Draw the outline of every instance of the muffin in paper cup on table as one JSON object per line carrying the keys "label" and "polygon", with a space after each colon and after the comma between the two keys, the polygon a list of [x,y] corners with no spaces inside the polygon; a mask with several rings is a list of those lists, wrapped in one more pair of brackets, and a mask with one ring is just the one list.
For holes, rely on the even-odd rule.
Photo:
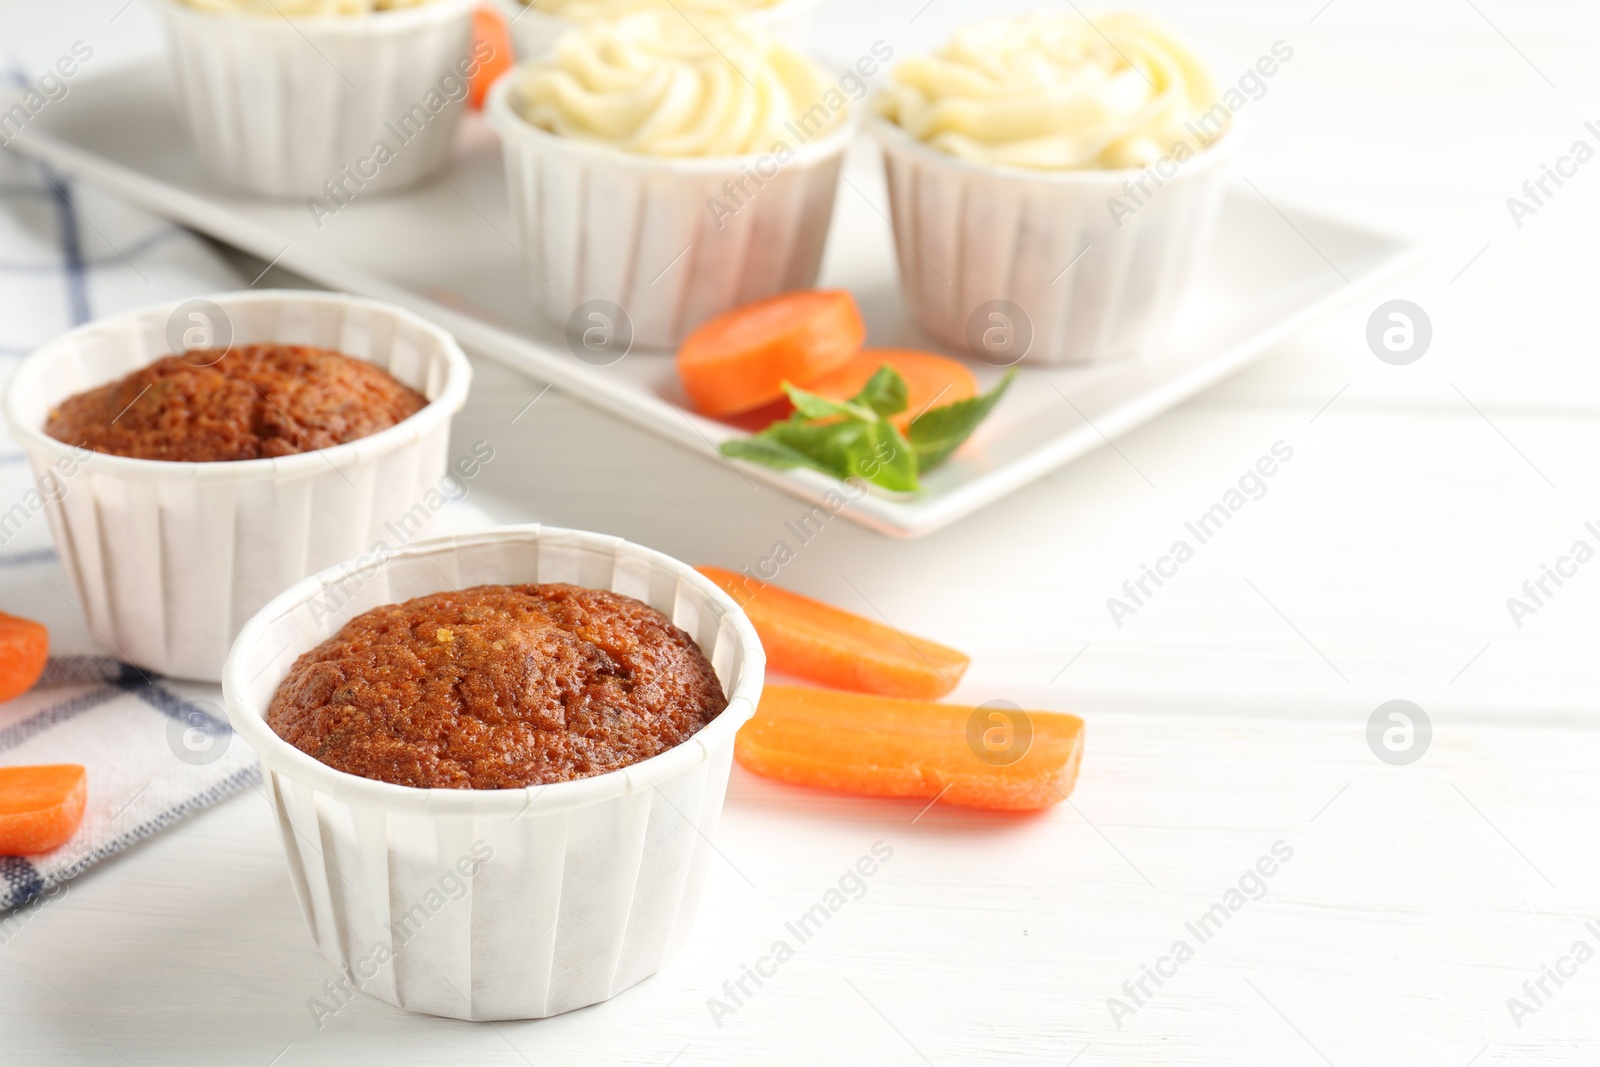
{"label": "muffin in paper cup on table", "polygon": [[1144,354],[1163,344],[1209,244],[1240,135],[1232,112],[1195,53],[1161,23],[1141,15],[1065,12],[1002,18],[967,27],[936,52],[898,63],[889,86],[875,98],[874,130],[882,145],[902,288],[918,325],[939,342],[992,363],[1077,363]]}
{"label": "muffin in paper cup on table", "polygon": [[217,682],[234,634],[268,600],[309,573],[370,550],[380,536],[414,535],[456,489],[459,473],[446,465],[451,418],[464,404],[472,371],[451,335],[409,313],[377,302],[331,293],[250,291],[151,307],[90,323],[51,341],[26,357],[12,374],[3,402],[12,435],[27,451],[61,561],[92,632],[120,658],[148,671],[200,681]]}
{"label": "muffin in paper cup on table", "polygon": [[482,53],[493,46],[472,40],[472,13],[478,0],[153,0],[162,18],[180,104],[199,158],[214,177],[232,188],[269,197],[329,198],[333,207],[352,196],[404,188],[432,176],[446,163],[471,77],[490,56]]}
{"label": "muffin in paper cup on table", "polygon": [[591,23],[563,36],[550,57],[523,64],[502,76],[488,93],[487,114],[501,135],[514,225],[529,272],[534,302],[551,322],[569,326],[576,311],[622,319],[606,323],[642,347],[673,348],[691,329],[718,313],[763,297],[811,285],[818,274],[845,151],[855,131],[858,104],[867,86],[854,70],[835,77],[802,55],[764,35],[722,19],[690,20],[673,11],[646,10],[617,20]]}
{"label": "muffin in paper cup on table", "polygon": [[355,988],[408,1010],[470,1020],[540,1018],[608,999],[656,971],[687,936],[710,861],[737,732],[760,700],[765,658],[752,625],[730,596],[688,565],[615,537],[528,525],[434,540],[331,569],[285,591],[245,626],[224,669],[223,688],[230,722],[259,755],[298,896],[318,946]]}
{"label": "muffin in paper cup on table", "polygon": [[672,9],[697,20],[712,18],[737,20],[792,47],[804,48],[819,0],[525,0],[498,0],[499,9],[508,21],[519,59],[531,59],[546,56],[562,33],[595,20],[612,20],[645,9]]}

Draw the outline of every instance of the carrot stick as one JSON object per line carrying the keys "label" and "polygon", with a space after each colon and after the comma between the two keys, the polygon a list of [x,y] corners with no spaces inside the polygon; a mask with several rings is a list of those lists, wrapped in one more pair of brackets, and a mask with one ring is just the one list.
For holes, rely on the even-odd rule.
{"label": "carrot stick", "polygon": [[978,395],[978,383],[970,369],[959,361],[927,352],[905,349],[867,349],[862,350],[841,366],[812,381],[799,381],[795,383],[807,391],[842,403],[857,395],[875,373],[886,364],[894,368],[908,385],[908,399],[906,410],[890,420],[904,433],[914,418],[931,407],[943,406]]}
{"label": "carrot stick", "polygon": [[677,367],[683,386],[697,412],[714,417],[726,416],[762,406],[784,397],[783,382],[797,383],[820,376],[844,363],[860,349],[866,329],[852,295],[842,290],[806,290],[782,294],[728,311],[707,321],[692,332],[678,351]]}
{"label": "carrot stick", "polygon": [[68,841],[76,831],[83,817],[87,797],[85,768],[79,765],[0,766],[0,855],[28,855],[52,851]]}
{"label": "carrot stick", "polygon": [[1083,747],[1083,721],[1073,715],[1042,711],[1023,711],[1008,705],[968,707],[779,685],[765,688],[756,714],[737,734],[735,754],[742,766],[755,773],[791,783],[874,796],[924,798],[960,806],[1000,810],[1037,810],[1064,800],[1074,787]]}
{"label": "carrot stick", "polygon": [[716,567],[703,566],[696,568],[739,601],[757,631],[773,670],[833,687],[890,696],[933,699],[951,692],[971,662],[963,653],[741,574]]}
{"label": "carrot stick", "polygon": [[513,48],[508,23],[500,12],[487,3],[475,9],[472,20],[473,38],[470,61],[477,63],[477,69],[470,77],[468,103],[472,109],[481,109],[488,90],[495,80],[514,64]]}
{"label": "carrot stick", "polygon": [[14,698],[30,689],[43,672],[48,658],[49,642],[48,631],[43,625],[32,620],[0,613],[0,703]]}

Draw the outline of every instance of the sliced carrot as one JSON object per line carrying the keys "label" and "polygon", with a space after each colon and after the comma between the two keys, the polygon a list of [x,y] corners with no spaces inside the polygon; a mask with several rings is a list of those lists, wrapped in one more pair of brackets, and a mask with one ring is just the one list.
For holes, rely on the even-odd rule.
{"label": "sliced carrot", "polygon": [[783,382],[797,383],[817,378],[843,364],[862,347],[866,328],[852,295],[844,290],[807,290],[782,294],[728,311],[705,322],[691,333],[678,351],[677,366],[684,388],[697,411],[715,418],[750,410],[783,398]]}
{"label": "sliced carrot", "polygon": [[30,689],[43,672],[48,658],[49,638],[47,629],[41,624],[32,620],[0,613],[0,702],[13,699]]}
{"label": "sliced carrot", "polygon": [[784,399],[747,411],[721,417],[720,421],[753,434],[758,433],[775,423],[789,418],[795,409],[786,396]]}
{"label": "sliced carrot", "polygon": [[1083,721],[1074,715],[1042,711],[1025,711],[1006,705],[970,707],[778,685],[765,688],[756,715],[737,732],[735,754],[741,764],[754,773],[796,784],[875,796],[935,799],[954,805],[999,810],[1036,810],[1064,800],[1074,787],[1083,747]]}
{"label": "sliced carrot", "polygon": [[704,565],[696,569],[727,591],[743,608],[758,633],[772,670],[837,688],[891,696],[933,699],[949,693],[957,684],[970,663],[969,657],[958,651],[735,572]]}
{"label": "sliced carrot", "polygon": [[469,105],[475,109],[481,108],[489,88],[497,78],[514,64],[513,47],[507,22],[503,15],[491,5],[485,4],[475,9],[472,22],[473,36],[471,59],[477,63],[477,71],[471,75],[469,87]]}
{"label": "sliced carrot", "polygon": [[929,408],[949,404],[978,395],[978,383],[971,370],[958,360],[917,350],[868,348],[862,350],[841,366],[814,380],[795,383],[808,391],[836,401],[846,401],[858,394],[872,376],[885,364],[894,368],[906,382],[908,390],[907,410],[891,419],[904,433],[914,418]]}
{"label": "sliced carrot", "polygon": [[0,766],[0,855],[28,855],[52,851],[68,841],[76,831],[83,817],[87,796],[85,767],[78,765]]}

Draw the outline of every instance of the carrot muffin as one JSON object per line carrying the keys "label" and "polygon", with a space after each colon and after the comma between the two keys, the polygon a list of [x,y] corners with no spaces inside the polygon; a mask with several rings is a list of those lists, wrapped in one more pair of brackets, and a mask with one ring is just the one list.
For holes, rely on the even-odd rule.
{"label": "carrot muffin", "polygon": [[286,344],[257,344],[222,350],[199,350],[161,359],[114,382],[72,396],[51,411],[44,432],[57,440],[99,452],[139,459],[186,462],[221,462],[287,456],[349,442],[393,426],[426,406],[427,399],[375,364],[326,349]]}
{"label": "carrot muffin", "polygon": [[265,721],[282,739],[333,768],[360,776],[411,787],[501,789],[578,779],[626,767],[684,742],[724,710],[727,701],[712,667],[694,641],[659,611],[628,596],[566,584],[477,587],[431,595],[374,609],[351,620],[335,636],[297,659],[272,699]]}

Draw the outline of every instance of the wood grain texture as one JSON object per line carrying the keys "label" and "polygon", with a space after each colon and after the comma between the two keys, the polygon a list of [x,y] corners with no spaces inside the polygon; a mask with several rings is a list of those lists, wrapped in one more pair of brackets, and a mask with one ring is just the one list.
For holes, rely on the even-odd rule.
{"label": "wood grain texture", "polygon": [[[1037,816],[1003,818],[918,802],[875,801],[786,787],[736,769],[702,912],[691,941],[661,974],[612,1002],[539,1023],[480,1026],[416,1017],[360,996],[318,1031],[306,1002],[333,973],[314,953],[292,898],[265,800],[247,793],[89,874],[0,947],[0,1025],[21,1064],[118,1063],[117,1049],[132,1063],[266,1063],[288,1044],[283,1064],[335,1064],[357,1055],[407,1063],[505,1063],[586,1061],[639,1064],[692,1063],[804,1062],[1064,1063],[1088,1045],[1079,1063],[1302,1063],[1329,1062],[1464,1064],[1488,1044],[1479,1064],[1591,1062],[1598,971],[1583,970],[1517,1029],[1504,1002],[1567,950],[1593,918],[1600,856],[1589,844],[1600,829],[1600,739],[1591,730],[1440,724],[1430,753],[1410,768],[1381,765],[1366,748],[1360,724],[1134,714],[1102,716],[1089,727],[1090,768],[1070,802]],[[1294,853],[1205,944],[1187,929],[1280,841]],[[893,852],[871,877],[847,883],[849,900],[804,944],[787,928],[880,841]],[[1195,955],[1117,1027],[1106,1005],[1183,938]],[[782,939],[796,953],[717,1026],[707,1002]]]}
{"label": "wood grain texture", "polygon": [[[1600,87],[1594,5],[1323,0],[1185,4],[1146,3],[1192,31],[1225,80],[1280,38],[1297,52],[1251,109],[1244,172],[1265,196],[1355,216],[1415,235],[1428,259],[1389,294],[1419,302],[1434,320],[1434,349],[1409,368],[1380,364],[1364,346],[1365,306],[1296,336],[1244,374],[971,519],[919,542],[894,542],[839,521],[800,547],[778,580],[802,592],[883,617],[974,654],[955,700],[1005,699],[1082,714],[1089,724],[1084,772],[1071,804],[1026,819],[796,790],[736,771],[695,936],[664,971],[613,1002],[542,1022],[488,1027],[410,1016],[360,997],[318,1031],[305,1003],[332,974],[314,951],[290,892],[276,831],[260,796],[241,796],[93,871],[0,946],[0,1033],[6,1063],[52,1064],[675,1063],[1410,1065],[1593,1064],[1600,1041],[1600,960],[1586,964],[1517,1027],[1505,1003],[1600,922],[1600,786],[1592,621],[1600,603],[1600,569],[1583,570],[1519,630],[1504,603],[1600,516],[1600,374],[1591,312],[1600,234],[1599,161],[1517,229],[1504,202],[1582,134]],[[502,456],[474,488],[474,501],[502,519],[541,520],[621,534],[689,560],[737,568],[767,557],[805,507],[551,392],[511,423],[540,387],[484,364],[456,443],[491,439]],[[1278,439],[1296,449],[1269,489],[1119,629],[1104,602]],[[908,56],[977,15],[1031,4],[839,0],[823,8],[825,54],[846,63],[880,38]],[[707,1007],[879,840],[894,856],[720,1028]],[[1120,1027],[1106,1007],[1280,840],[1294,855]],[[1420,763],[1391,768],[1367,750],[1363,727],[1376,704],[1399,696],[1428,709],[1436,736]],[[34,67],[84,31],[50,9],[2,0],[0,14]],[[154,46],[151,15],[137,4],[102,33],[108,61]]]}

